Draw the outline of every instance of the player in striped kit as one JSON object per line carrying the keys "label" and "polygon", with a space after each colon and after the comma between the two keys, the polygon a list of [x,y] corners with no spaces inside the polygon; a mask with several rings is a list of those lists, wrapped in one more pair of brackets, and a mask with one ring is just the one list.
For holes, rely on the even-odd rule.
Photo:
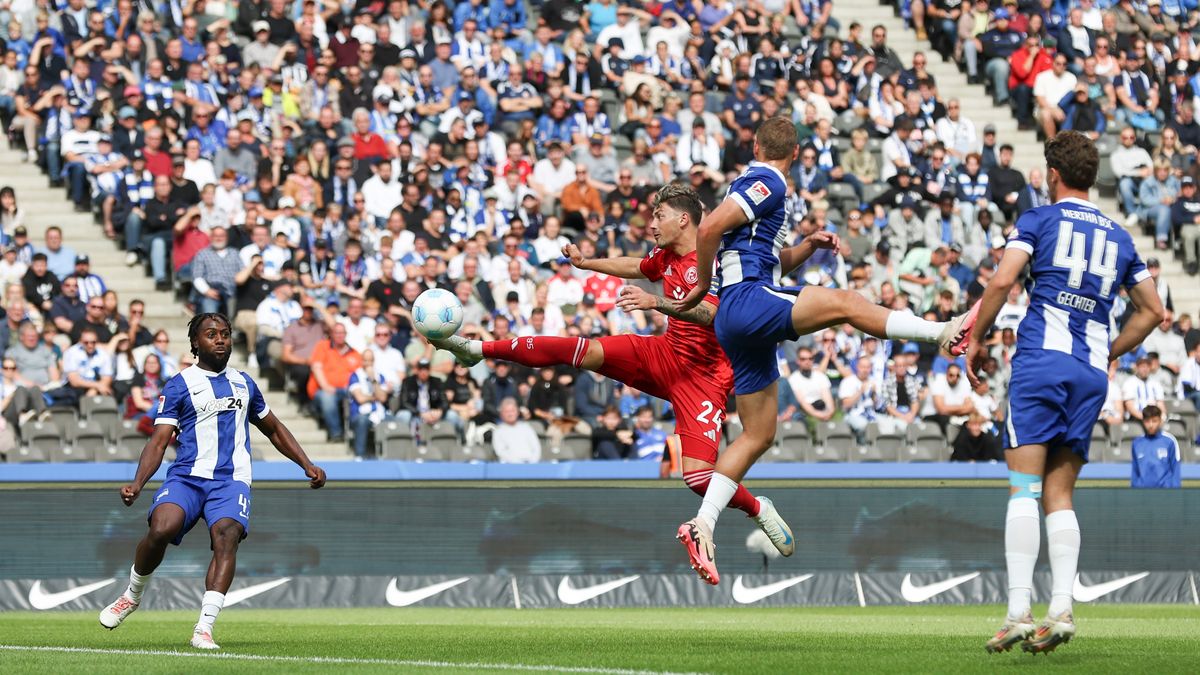
{"label": "player in striped kit", "polygon": [[149,532],[138,545],[127,591],[100,613],[100,624],[114,630],[139,606],[147,582],[164,557],[168,543],[178,544],[202,516],[209,528],[213,555],[207,574],[201,612],[191,640],[192,647],[211,650],[219,648],[212,638],[213,626],[234,576],[237,547],[249,531],[251,467],[250,423],[263,432],[279,452],[301,466],[314,489],[324,486],[326,473],[311,462],[293,436],[268,407],[256,383],[245,373],[227,366],[232,347],[231,324],[222,313],[197,314],[189,323],[189,341],[198,363],[179,372],[165,384],[158,406],[154,432],[143,450],[134,482],[121,488],[121,500],[130,507],[162,463],[166,446],[178,432],[177,457],[155,495],[148,514]]}
{"label": "player in striped kit", "polygon": [[[1108,363],[1139,345],[1163,318],[1165,312],[1149,273],[1136,251],[1129,234],[1086,199],[1100,162],[1095,144],[1081,132],[1063,131],[1044,145],[1051,204],[1026,211],[1017,222],[997,271],[985,290],[968,348],[969,376],[974,384],[988,352],[984,342],[1006,297],[1028,264],[1029,309],[1018,329],[1017,355],[1013,358],[1006,429],[1010,489],[1005,532],[1009,601],[1007,620],[986,645],[988,652],[1007,651],[1019,642],[1026,652],[1049,652],[1075,636],[1071,599],[1080,548],[1080,531],[1072,503],[1073,488],[1083,463],[1087,462],[1091,431],[1106,398]],[[1038,501],[1044,508],[1053,593],[1046,619],[1035,627],[1031,612],[1032,579],[1040,544]],[[1119,286],[1125,287],[1136,309],[1111,344],[1108,319]]]}

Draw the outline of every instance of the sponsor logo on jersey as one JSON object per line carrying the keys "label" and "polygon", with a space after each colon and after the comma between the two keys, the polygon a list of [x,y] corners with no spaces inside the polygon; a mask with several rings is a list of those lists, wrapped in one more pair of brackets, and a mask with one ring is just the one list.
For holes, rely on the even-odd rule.
{"label": "sponsor logo on jersey", "polygon": [[732,589],[732,598],[740,604],[752,604],[804,582],[813,577],[813,574],[806,574],[755,587],[749,587],[744,584],[742,575],[736,578]]}
{"label": "sponsor logo on jersey", "polygon": [[1075,600],[1082,602],[1091,602],[1149,576],[1149,572],[1144,572],[1137,574],[1131,575],[1089,586],[1082,583],[1078,574],[1074,582],[1072,594]]}
{"label": "sponsor logo on jersey", "polygon": [[40,580],[34,582],[28,593],[29,604],[35,609],[42,610],[49,610],[86,595],[117,582],[115,578],[75,587],[59,592],[50,592],[43,590]]}
{"label": "sponsor logo on jersey", "polygon": [[411,590],[402,590],[398,588],[396,577],[390,581],[385,592],[385,598],[388,604],[397,607],[409,606],[466,582],[471,578],[469,577],[462,577]]}
{"label": "sponsor logo on jersey", "polygon": [[571,586],[569,577],[563,577],[557,589],[558,599],[565,604],[572,605],[580,604],[628,584],[638,579],[640,575],[634,575],[586,587],[576,588]]}
{"label": "sponsor logo on jersey", "polygon": [[698,282],[698,272],[696,266],[688,267],[684,274],[684,279],[686,283],[694,285]]}
{"label": "sponsor logo on jersey", "polygon": [[912,583],[911,574],[906,574],[902,581],[901,588],[901,595],[906,601],[916,603],[923,602],[952,589],[953,588],[981,576],[979,571],[963,575],[926,585],[919,586]]}
{"label": "sponsor logo on jersey", "polygon": [[760,204],[768,198],[772,194],[769,188],[761,181],[756,181],[747,191],[747,195],[756,205]]}

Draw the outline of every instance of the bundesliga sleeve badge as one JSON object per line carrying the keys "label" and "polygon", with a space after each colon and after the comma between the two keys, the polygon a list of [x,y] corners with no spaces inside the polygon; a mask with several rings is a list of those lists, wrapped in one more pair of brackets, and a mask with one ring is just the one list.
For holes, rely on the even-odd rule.
{"label": "bundesliga sleeve badge", "polygon": [[764,201],[772,194],[769,188],[760,180],[751,185],[747,191],[747,195],[757,206]]}

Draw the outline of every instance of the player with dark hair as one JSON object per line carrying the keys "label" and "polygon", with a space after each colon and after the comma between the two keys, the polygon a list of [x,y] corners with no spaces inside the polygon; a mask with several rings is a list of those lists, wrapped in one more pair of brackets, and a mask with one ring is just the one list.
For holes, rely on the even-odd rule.
{"label": "player with dark hair", "polygon": [[[594,371],[672,403],[682,448],[684,482],[696,493],[704,496],[717,461],[719,443],[732,377],[729,362],[717,342],[711,325],[717,310],[717,298],[710,294],[687,311],[678,311],[666,297],[652,295],[633,285],[623,287],[616,305],[624,310],[658,310],[670,318],[666,335],[651,337],[632,335],[605,336],[597,339],[558,337],[529,337],[491,342],[469,341],[457,335],[434,344],[455,354],[460,361],[471,365],[485,357],[513,361],[532,367],[562,364]],[[704,209],[695,190],[684,183],[671,183],[661,188],[655,196],[650,231],[658,245],[643,258],[628,257],[584,259],[575,245],[567,245],[562,253],[576,267],[630,279],[662,280],[664,293],[675,300],[684,297],[699,277],[695,250],[696,228]],[[745,487],[737,484],[726,504],[751,516],[784,556],[792,555],[794,542],[790,529],[767,498],[753,496]],[[836,237],[823,234],[788,252],[800,263],[818,248],[836,246]]]}
{"label": "player with dark hair", "polygon": [[689,312],[709,295],[716,252],[720,246],[720,301],[714,322],[715,335],[732,363],[737,407],[744,431],[721,455],[697,517],[681,525],[677,534],[701,579],[711,584],[718,584],[712,536],[720,511],[729,503],[745,473],[774,442],[777,418],[777,343],[845,322],[875,337],[936,342],[948,351],[963,352],[975,310],[946,322],[930,322],[905,312],[895,312],[871,303],[856,292],[814,286],[780,287],[780,278],[795,269],[802,260],[783,247],[792,221],[786,205],[787,175],[799,149],[795,129],[789,120],[777,117],[766,120],[755,133],[754,161],[733,181],[723,202],[702,220],[697,236],[696,268],[700,275],[690,292],[675,303],[675,312]]}
{"label": "player with dark hair", "polygon": [[311,462],[293,436],[268,407],[256,383],[246,373],[227,367],[232,348],[231,324],[223,314],[207,313],[194,316],[188,327],[189,342],[197,363],[179,372],[166,383],[159,398],[154,432],[143,450],[134,481],[120,489],[121,500],[130,507],[162,463],[166,446],[178,432],[178,453],[148,512],[149,533],[138,544],[127,590],[100,613],[99,619],[104,628],[115,629],[138,607],[150,576],[163,560],[168,543],[178,544],[202,516],[209,529],[213,556],[207,574],[201,612],[191,640],[192,647],[211,650],[219,648],[212,638],[213,626],[234,576],[237,548],[249,531],[251,467],[250,423],[264,433],[279,452],[300,465],[314,490],[326,484],[325,472]]}
{"label": "player with dark hair", "polygon": [[[1086,199],[1099,169],[1099,156],[1093,141],[1078,131],[1063,131],[1045,143],[1046,179],[1052,204],[1028,210],[1018,219],[997,269],[985,290],[968,348],[968,375],[973,385],[989,353],[984,342],[1010,290],[1028,265],[1029,309],[1018,329],[1017,355],[1013,358],[1005,436],[1010,483],[1005,532],[1009,600],[1006,621],[985,646],[988,652],[1007,651],[1020,641],[1027,652],[1049,652],[1075,636],[1071,599],[1080,548],[1080,532],[1072,501],[1074,486],[1082,465],[1087,462],[1092,428],[1106,399],[1108,363],[1138,346],[1162,319],[1165,312],[1152,279],[1127,232]],[[1048,617],[1035,627],[1031,613],[1032,580],[1040,546],[1039,499],[1044,510],[1052,580]],[[1109,316],[1119,286],[1125,287],[1136,309],[1110,345]]]}

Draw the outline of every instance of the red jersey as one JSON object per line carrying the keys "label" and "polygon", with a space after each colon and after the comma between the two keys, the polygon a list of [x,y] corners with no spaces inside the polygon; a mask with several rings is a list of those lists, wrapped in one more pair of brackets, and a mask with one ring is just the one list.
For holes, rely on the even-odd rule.
{"label": "red jersey", "polygon": [[625,281],[617,277],[596,272],[588,276],[583,285],[584,293],[594,296],[596,308],[601,312],[607,313],[615,307],[619,291]]}
{"label": "red jersey", "polygon": [[[640,270],[651,281],[662,281],[664,296],[669,300],[683,299],[695,286],[698,280],[695,250],[681,257],[670,250],[654,247],[640,263]],[[665,338],[681,357],[694,364],[728,363],[728,359],[718,342],[713,327],[670,318]],[[717,296],[710,293],[702,300],[716,306],[719,302]]]}

